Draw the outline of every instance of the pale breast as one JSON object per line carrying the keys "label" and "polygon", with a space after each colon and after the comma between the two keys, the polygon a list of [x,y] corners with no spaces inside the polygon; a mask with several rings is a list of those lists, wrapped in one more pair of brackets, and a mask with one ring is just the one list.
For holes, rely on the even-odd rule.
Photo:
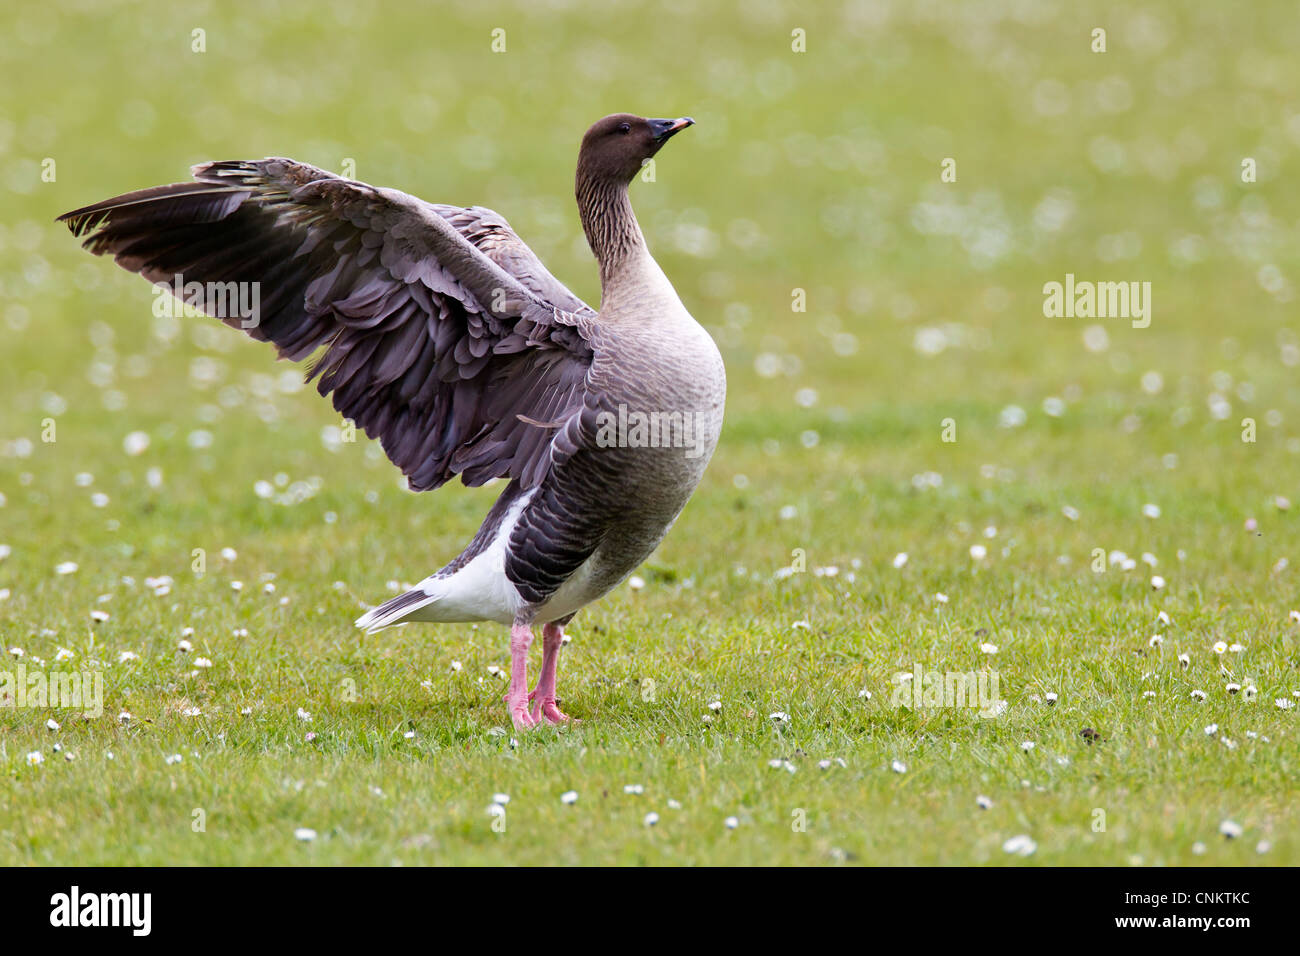
{"label": "pale breast", "polygon": [[725,403],[726,383],[725,370],[719,351],[707,331],[682,310],[681,316],[649,325],[629,324],[602,329],[601,340],[591,371],[592,384],[599,389],[604,443],[616,437],[620,447],[681,449],[687,461],[699,460],[701,474],[716,445],[721,429]]}
{"label": "pale breast", "polygon": [[[592,378],[601,380],[601,400],[595,438],[597,456],[618,462],[619,486],[601,490],[618,496],[602,527],[599,547],[545,605],[545,617],[561,617],[606,594],[648,558],[662,540],[693,494],[717,445],[725,403],[725,369],[715,344],[702,327],[687,315],[684,322],[672,322],[672,335],[665,336],[663,323],[651,328],[632,326],[609,330],[606,348],[598,351]],[[613,351],[614,359],[601,363]]]}
{"label": "pale breast", "polygon": [[539,612],[542,620],[561,618],[607,593],[649,557],[692,496],[716,447],[724,417],[726,374],[717,346],[707,332],[687,311],[648,254],[631,274],[624,274],[605,300],[591,334],[594,356],[589,373],[581,448],[552,474],[553,491],[537,507],[566,512],[568,525],[581,521],[586,538],[598,544],[546,599]]}

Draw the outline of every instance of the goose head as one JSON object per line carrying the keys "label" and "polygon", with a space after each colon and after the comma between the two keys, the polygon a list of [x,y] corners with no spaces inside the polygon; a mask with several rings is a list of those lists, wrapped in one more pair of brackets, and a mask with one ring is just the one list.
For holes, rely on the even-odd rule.
{"label": "goose head", "polygon": [[578,164],[579,171],[591,179],[627,185],[640,171],[645,161],[653,157],[674,134],[694,124],[694,120],[688,117],[673,119],[650,119],[630,114],[623,113],[606,116],[591,126],[584,136],[580,150]]}

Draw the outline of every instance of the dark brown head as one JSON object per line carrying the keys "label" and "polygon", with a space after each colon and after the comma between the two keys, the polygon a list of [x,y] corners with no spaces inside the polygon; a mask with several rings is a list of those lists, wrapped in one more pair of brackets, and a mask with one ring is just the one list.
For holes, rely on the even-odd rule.
{"label": "dark brown head", "polygon": [[645,160],[654,156],[669,138],[695,122],[689,117],[674,119],[649,119],[631,114],[614,114],[605,117],[590,127],[582,140],[578,163],[579,173],[596,180],[614,181],[626,185],[639,173]]}

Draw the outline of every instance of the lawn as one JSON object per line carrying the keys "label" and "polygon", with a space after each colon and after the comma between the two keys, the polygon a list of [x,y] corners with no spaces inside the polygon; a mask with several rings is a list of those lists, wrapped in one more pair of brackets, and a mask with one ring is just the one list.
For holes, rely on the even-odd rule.
{"label": "lawn", "polygon": [[[0,94],[0,644],[0,671],[100,675],[103,710],[0,706],[0,864],[760,864],[1275,865],[1300,863],[1300,671],[1300,338],[1295,299],[1300,249],[1300,21],[1291,2],[983,3],[477,4],[470,8],[270,1],[255,16],[217,4],[49,2],[0,10],[5,88]],[[617,110],[695,118],[631,194],[653,253],[728,362],[728,421],[704,483],[664,544],[630,583],[578,615],[560,661],[560,696],[580,725],[515,733],[501,704],[509,641],[498,625],[408,625],[364,637],[352,619],[452,558],[472,536],[500,486],[412,495],[373,442],[341,440],[338,417],[289,364],[211,319],[154,317],[147,283],[81,251],[54,216],[109,195],[182,178],[200,160],[285,155],[439,201],[498,209],[555,273],[594,306],[600,289],[571,198],[576,142],[593,119]],[[1149,319],[1044,316],[1045,283],[1150,282]],[[997,675],[987,715],[959,701],[926,699],[898,674]]]}

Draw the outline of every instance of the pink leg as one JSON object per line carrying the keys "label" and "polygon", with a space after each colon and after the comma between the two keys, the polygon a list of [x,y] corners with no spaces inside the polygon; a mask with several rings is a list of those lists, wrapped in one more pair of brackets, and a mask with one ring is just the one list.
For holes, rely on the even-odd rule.
{"label": "pink leg", "polygon": [[527,669],[527,654],[533,639],[532,629],[528,624],[516,622],[511,629],[511,668],[509,689],[503,698],[505,702],[515,729],[528,729],[539,722],[528,712]]}
{"label": "pink leg", "polygon": [[556,704],[556,675],[559,651],[563,636],[562,626],[555,623],[547,623],[543,629],[543,655],[542,670],[537,685],[529,696],[529,700],[533,701],[532,718],[537,723],[543,718],[553,724],[567,722],[574,720],[560,710]]}

